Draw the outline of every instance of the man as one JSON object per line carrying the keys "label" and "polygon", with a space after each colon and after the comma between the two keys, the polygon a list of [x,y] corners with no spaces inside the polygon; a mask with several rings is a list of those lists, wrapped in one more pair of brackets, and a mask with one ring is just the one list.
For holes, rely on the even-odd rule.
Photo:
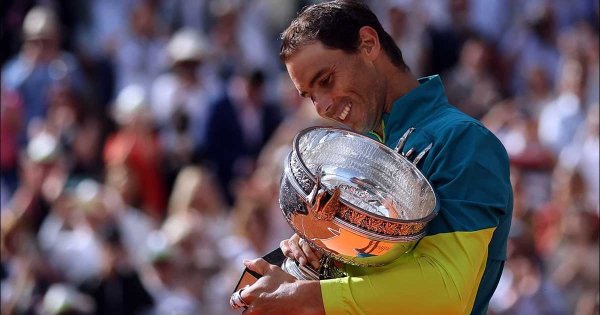
{"label": "man", "polygon": [[73,55],[61,49],[60,43],[62,32],[59,19],[54,11],[48,7],[42,6],[35,6],[28,12],[23,21],[23,44],[18,55],[15,56],[2,67],[2,78],[4,87],[18,92],[23,102],[23,126],[19,141],[24,142],[27,137],[26,133],[32,120],[43,120],[47,117],[50,100],[49,96],[52,88],[58,86],[65,87],[79,93],[84,93],[87,84],[79,63]]}
{"label": "man", "polygon": [[[506,245],[512,210],[512,197],[507,154],[498,139],[477,121],[449,105],[439,76],[433,76],[417,80],[402,60],[401,52],[381,26],[374,14],[365,5],[352,1],[335,1],[307,7],[284,32],[281,55],[292,80],[301,95],[310,98],[321,116],[343,123],[358,132],[367,133],[392,148],[410,127],[416,128],[404,146],[419,152],[432,142],[433,146],[418,166],[431,183],[439,198],[441,211],[429,225],[427,234],[412,251],[386,266],[374,268],[345,266],[348,277],[317,281],[302,281],[294,279],[279,268],[259,259],[244,262],[248,268],[263,275],[257,282],[241,291],[241,299],[248,304],[245,314],[484,314],[500,277],[506,255]],[[282,252],[303,264],[318,265],[318,256],[295,235],[281,243]]]}

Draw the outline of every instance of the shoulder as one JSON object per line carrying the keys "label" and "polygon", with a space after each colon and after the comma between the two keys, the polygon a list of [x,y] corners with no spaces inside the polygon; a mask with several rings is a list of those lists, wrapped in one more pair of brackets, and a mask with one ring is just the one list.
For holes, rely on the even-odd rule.
{"label": "shoulder", "polygon": [[434,136],[434,144],[424,160],[421,168],[423,173],[431,183],[439,198],[441,207],[440,216],[444,220],[437,220],[431,226],[431,233],[454,231],[473,231],[498,226],[509,217],[512,210],[512,190],[510,180],[510,164],[505,148],[493,133],[483,126],[480,122],[465,115],[449,115],[447,119],[439,123],[438,129],[426,129]]}
{"label": "shoulder", "polygon": [[449,123],[447,122],[442,126],[432,132],[434,141],[429,157],[431,169],[457,170],[461,168],[484,168],[497,173],[501,173],[508,177],[509,167],[509,160],[507,152],[503,145],[496,136],[479,122],[472,120],[460,120]]}
{"label": "shoulder", "polygon": [[493,152],[508,161],[508,156],[503,145],[497,137],[479,121],[463,113],[453,106],[448,106],[441,111],[435,114],[432,119],[426,122],[423,127],[424,131],[430,138],[434,140],[434,148],[442,150],[447,154],[461,154],[465,157],[486,154]]}
{"label": "shoulder", "polygon": [[451,183],[459,183],[461,178],[465,180],[462,182],[473,190],[483,188],[497,191],[503,186],[508,194],[510,187],[510,162],[506,150],[497,137],[480,122],[453,108],[448,108],[448,113],[441,118],[435,119],[431,124],[423,126],[423,131],[431,141],[433,145],[423,162],[422,171],[428,178],[441,186]]}

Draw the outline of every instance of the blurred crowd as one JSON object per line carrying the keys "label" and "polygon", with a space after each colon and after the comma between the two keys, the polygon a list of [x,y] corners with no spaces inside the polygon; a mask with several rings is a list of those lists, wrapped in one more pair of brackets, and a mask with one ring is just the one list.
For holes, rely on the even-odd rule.
{"label": "blurred crowd", "polygon": [[[267,254],[292,233],[278,207],[279,178],[294,135],[307,126],[334,124],[320,119],[309,102],[299,97],[278,58],[279,35],[300,8],[315,1],[240,0],[15,0],[2,2],[0,166],[1,245],[1,314],[237,314],[229,309],[228,299],[243,269],[242,261]],[[417,77],[440,73],[451,103],[484,123],[504,143],[511,160],[511,176],[515,197],[514,214],[509,243],[509,258],[488,312],[494,315],[599,314],[599,3],[595,0],[386,0],[368,2],[399,46],[408,65]]]}

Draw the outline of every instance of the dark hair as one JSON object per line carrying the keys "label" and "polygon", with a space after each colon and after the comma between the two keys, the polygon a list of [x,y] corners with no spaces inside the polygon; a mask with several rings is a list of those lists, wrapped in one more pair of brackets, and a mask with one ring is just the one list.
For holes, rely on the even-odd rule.
{"label": "dark hair", "polygon": [[375,14],[364,4],[355,0],[337,0],[329,2],[311,5],[304,8],[281,35],[282,43],[280,53],[280,58],[284,62],[304,45],[316,40],[322,42],[327,48],[340,49],[349,53],[354,53],[358,51],[359,41],[359,29],[364,26],[370,26],[376,31],[383,49],[394,65],[403,70],[408,70],[408,66],[404,62],[401,51],[392,38],[383,28]]}

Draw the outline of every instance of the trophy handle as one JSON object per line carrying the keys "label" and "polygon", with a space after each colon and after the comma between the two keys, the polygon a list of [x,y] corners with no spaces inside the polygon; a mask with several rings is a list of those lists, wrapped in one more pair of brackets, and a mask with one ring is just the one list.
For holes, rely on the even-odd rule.
{"label": "trophy handle", "polygon": [[419,162],[426,154],[432,147],[433,145],[433,143],[430,143],[429,145],[418,154],[412,162],[416,167]]}
{"label": "trophy handle", "polygon": [[412,127],[405,132],[399,140],[398,143],[394,149],[398,153],[403,155],[405,154],[402,154],[402,150],[408,137],[410,136],[415,129],[416,128]]}
{"label": "trophy handle", "polygon": [[321,190],[321,195],[323,190],[321,189],[320,185],[323,174],[321,167],[322,166],[319,166],[315,173],[315,184],[312,190],[306,197],[306,201],[308,206],[310,207],[314,207],[318,200],[317,195],[320,195],[319,194]]}
{"label": "trophy handle", "polygon": [[434,143],[431,143],[424,149],[411,161],[410,158],[414,152],[414,148],[410,148],[405,154],[402,151],[407,140],[410,135],[414,132],[415,128],[411,127],[402,135],[398,142],[398,143],[394,149],[395,151],[403,156],[410,161],[413,165],[417,166],[419,162],[427,153],[432,147]]}

